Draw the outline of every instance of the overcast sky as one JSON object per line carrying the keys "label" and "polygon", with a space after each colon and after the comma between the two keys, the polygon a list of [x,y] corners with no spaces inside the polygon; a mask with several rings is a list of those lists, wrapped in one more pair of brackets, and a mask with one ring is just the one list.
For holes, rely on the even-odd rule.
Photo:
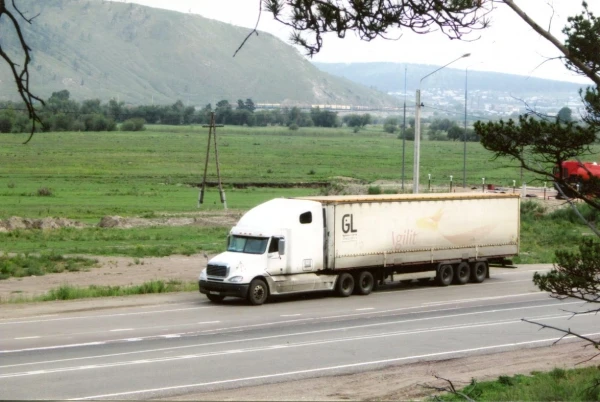
{"label": "overcast sky", "polygon": [[[470,42],[451,40],[439,32],[419,36],[405,29],[398,40],[379,39],[369,42],[361,41],[352,33],[342,40],[333,35],[325,37],[323,50],[311,60],[321,62],[359,62],[382,61],[402,63],[417,63],[441,66],[466,53],[471,53],[470,57],[457,61],[451,67],[463,69],[501,72],[528,76],[586,83],[592,82],[568,71],[560,60],[545,61],[561,54],[551,44],[536,33],[510,9],[504,5],[498,5],[498,9],[491,14],[492,23],[490,28],[476,33],[469,38],[476,40]],[[239,26],[253,28],[258,17],[259,0],[114,0],[124,2],[131,2],[153,7],[197,14]],[[578,14],[582,9],[580,0],[517,0],[517,4],[540,25],[547,28],[552,20],[551,32],[562,40],[562,31],[568,16]],[[289,43],[290,29],[274,20],[270,14],[263,13],[258,29],[271,33]],[[600,0],[588,0],[589,7],[596,15],[600,15]],[[391,37],[400,36],[399,31]]]}

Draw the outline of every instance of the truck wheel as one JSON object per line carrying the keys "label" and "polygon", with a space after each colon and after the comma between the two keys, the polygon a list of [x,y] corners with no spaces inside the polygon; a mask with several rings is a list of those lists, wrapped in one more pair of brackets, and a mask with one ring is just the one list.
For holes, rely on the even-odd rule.
{"label": "truck wheel", "polygon": [[471,281],[475,283],[480,283],[484,281],[487,275],[487,269],[488,271],[487,263],[483,261],[479,261],[474,263],[471,272]]}
{"label": "truck wheel", "polygon": [[363,271],[359,273],[359,274],[355,283],[354,292],[359,295],[367,295],[371,293],[373,289],[374,283],[374,278],[370,271]]}
{"label": "truck wheel", "polygon": [[207,298],[212,302],[218,303],[223,301],[225,297],[225,296],[210,294],[206,294]]}
{"label": "truck wheel", "polygon": [[342,273],[338,278],[336,286],[336,291],[338,296],[343,297],[347,297],[351,295],[354,289],[354,279],[352,275],[348,273]]}
{"label": "truck wheel", "polygon": [[470,266],[467,262],[462,262],[458,264],[454,270],[454,283],[457,284],[462,285],[467,283],[470,279],[470,275],[471,271]]}
{"label": "truck wheel", "polygon": [[266,284],[263,280],[259,279],[254,279],[250,284],[248,292],[247,299],[251,305],[259,305],[263,304],[266,300],[268,296],[268,288]]}
{"label": "truck wheel", "polygon": [[451,284],[453,280],[454,273],[453,270],[452,265],[448,264],[444,264],[439,267],[437,271],[436,280],[437,284],[441,286],[447,286]]}

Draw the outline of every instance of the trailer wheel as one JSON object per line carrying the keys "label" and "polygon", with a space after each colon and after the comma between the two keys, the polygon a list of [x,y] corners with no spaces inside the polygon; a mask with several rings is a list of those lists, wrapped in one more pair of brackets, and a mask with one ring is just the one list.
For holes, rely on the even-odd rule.
{"label": "trailer wheel", "polygon": [[354,292],[359,295],[367,295],[371,293],[373,289],[374,285],[374,279],[372,274],[368,271],[361,271],[356,279],[354,287]]}
{"label": "trailer wheel", "polygon": [[218,303],[223,301],[225,297],[225,296],[210,294],[206,294],[207,298],[212,302]]}
{"label": "trailer wheel", "polygon": [[338,296],[343,297],[347,297],[351,295],[354,289],[354,279],[352,275],[348,273],[342,273],[338,278],[336,286],[336,291]]}
{"label": "trailer wheel", "polygon": [[448,264],[444,264],[439,266],[436,277],[436,281],[439,286],[447,286],[451,284],[453,280],[454,274],[452,265]]}
{"label": "trailer wheel", "polygon": [[268,288],[266,283],[261,279],[254,279],[250,284],[247,297],[248,302],[253,305],[262,305],[266,300],[268,296]]}
{"label": "trailer wheel", "polygon": [[471,281],[475,283],[480,283],[484,281],[487,275],[487,273],[488,267],[486,262],[482,261],[479,261],[474,263],[471,272]]}
{"label": "trailer wheel", "polygon": [[462,262],[458,264],[454,270],[454,283],[460,285],[466,284],[470,279],[471,272],[470,265],[466,262]]}

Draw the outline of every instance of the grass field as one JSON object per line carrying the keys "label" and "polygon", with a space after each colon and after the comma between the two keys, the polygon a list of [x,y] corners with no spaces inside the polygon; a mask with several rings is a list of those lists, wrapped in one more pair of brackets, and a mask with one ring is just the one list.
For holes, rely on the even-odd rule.
{"label": "grass field", "polygon": [[[222,210],[217,188],[208,188],[202,208],[196,208],[205,159],[208,130],[201,127],[150,126],[145,132],[65,133],[38,133],[29,145],[23,146],[24,135],[0,134],[0,219],[16,216],[29,218],[64,217],[96,225],[104,215],[136,216],[149,218],[166,215],[174,216],[201,211]],[[230,210],[243,211],[273,197],[313,195],[323,191],[317,188],[267,188],[259,185],[278,183],[335,182],[339,177],[352,178],[363,183],[372,183],[378,180],[397,181],[396,191],[400,191],[402,167],[402,141],[375,126],[355,133],[348,129],[301,128],[298,132],[279,127],[251,128],[229,126],[218,129],[220,167]],[[62,229],[50,231],[20,230],[0,234],[1,252],[46,252],[106,255],[155,256],[221,251],[226,228],[168,227],[126,229]],[[427,187],[427,174],[432,174],[432,185],[448,189],[451,174],[455,185],[462,185],[463,143],[422,141],[421,146],[421,185]],[[521,262],[549,262],[556,244],[569,245],[561,234],[568,232],[567,240],[576,242],[584,230],[574,222],[566,229],[561,222],[550,222],[553,230],[540,229],[534,220],[523,225]],[[467,182],[469,186],[481,186],[483,176],[487,183],[506,186],[516,180],[519,184],[521,171],[507,160],[491,160],[491,155],[477,143],[467,143]],[[406,190],[411,189],[413,143],[407,140],[405,156]],[[209,181],[217,180],[213,153],[209,161]],[[233,183],[255,183],[247,188],[232,187]],[[534,178],[525,171],[523,180],[532,185]]]}

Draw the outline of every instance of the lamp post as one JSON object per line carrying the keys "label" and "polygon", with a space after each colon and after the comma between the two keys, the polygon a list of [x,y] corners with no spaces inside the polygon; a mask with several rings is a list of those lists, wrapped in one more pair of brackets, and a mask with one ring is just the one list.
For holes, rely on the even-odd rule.
{"label": "lamp post", "polygon": [[474,65],[480,63],[476,63],[465,68],[465,101],[464,120],[464,124],[463,141],[464,145],[463,156],[463,188],[466,188],[466,164],[467,142],[467,92],[468,94],[467,87],[467,83],[468,69]]}
{"label": "lamp post", "polygon": [[405,64],[404,85],[404,96],[403,115],[402,138],[402,178],[401,185],[402,193],[404,193],[405,173],[405,153],[406,131],[406,91],[407,93],[406,86],[406,78],[407,68]]}
{"label": "lamp post", "polygon": [[420,123],[421,107],[420,90],[422,81],[426,78],[455,62],[463,58],[471,56],[469,52],[463,55],[428,74],[421,78],[418,89],[416,91],[416,100],[415,123],[414,155],[413,178],[413,193],[415,194],[419,193],[419,178],[420,156]]}

